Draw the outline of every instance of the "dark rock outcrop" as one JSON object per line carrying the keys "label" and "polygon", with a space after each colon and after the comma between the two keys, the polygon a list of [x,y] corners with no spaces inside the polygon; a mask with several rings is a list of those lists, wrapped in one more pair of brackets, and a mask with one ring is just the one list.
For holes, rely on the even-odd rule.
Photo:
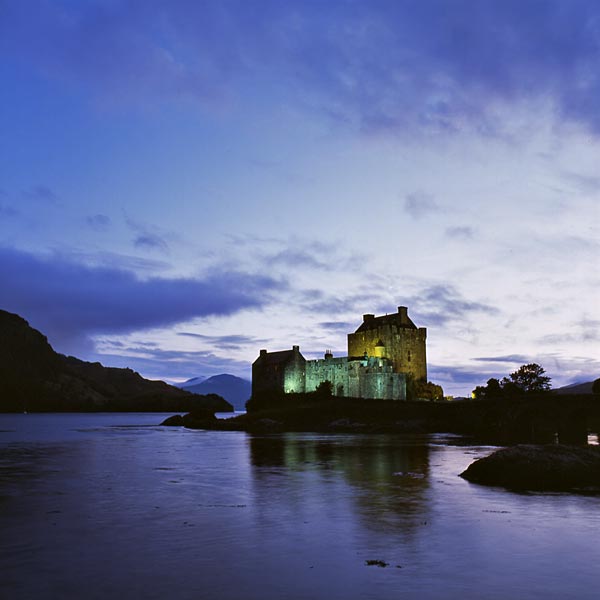
{"label": "dark rock outcrop", "polygon": [[469,481],[475,483],[500,486],[518,490],[543,490],[554,491],[587,490],[600,491],[600,447],[584,446],[545,445],[541,446],[520,445],[499,450],[487,457],[478,460],[471,464],[460,476]]}
{"label": "dark rock outcrop", "polygon": [[195,407],[191,412],[185,415],[174,415],[164,420],[160,425],[167,426],[183,426],[190,429],[201,429],[214,428],[210,426],[213,426],[217,420],[213,411],[199,407]]}
{"label": "dark rock outcrop", "polygon": [[215,395],[202,396],[179,389],[160,381],[149,381],[130,369],[104,367],[99,363],[91,363],[56,353],[43,335],[32,327],[20,316],[0,310],[0,412],[45,411],[154,411],[162,412],[191,411],[196,407],[216,411],[230,412],[234,408],[222,398]]}
{"label": "dark rock outcrop", "polygon": [[162,426],[183,426],[184,422],[184,417],[181,415],[174,415],[167,418],[162,422],[159,424]]}

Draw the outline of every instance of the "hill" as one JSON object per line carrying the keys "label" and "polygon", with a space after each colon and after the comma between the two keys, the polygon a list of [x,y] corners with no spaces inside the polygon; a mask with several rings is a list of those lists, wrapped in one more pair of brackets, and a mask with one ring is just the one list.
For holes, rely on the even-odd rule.
{"label": "hill", "polygon": [[175,386],[182,389],[196,385],[206,380],[208,378],[206,377],[201,375],[201,376],[194,377],[182,383],[174,383]]}
{"label": "hill", "polygon": [[169,385],[161,381],[149,381],[130,369],[104,367],[99,363],[90,363],[55,352],[44,335],[29,326],[28,322],[18,315],[0,310],[0,412],[48,411],[190,411],[197,407],[224,412],[234,410],[231,405],[217,395],[201,396]]}
{"label": "hill", "polygon": [[561,387],[553,390],[552,389],[553,393],[560,394],[560,395],[567,394],[592,394],[592,388],[594,381],[590,381],[588,382],[580,382]]}
{"label": "hill", "polygon": [[[207,394],[217,394],[221,396],[234,406],[235,410],[245,410],[245,403],[250,398],[252,386],[250,381],[228,374],[220,374],[206,379],[198,383],[187,385],[188,382],[181,384],[182,389],[196,393]],[[198,378],[193,378],[190,382]]]}

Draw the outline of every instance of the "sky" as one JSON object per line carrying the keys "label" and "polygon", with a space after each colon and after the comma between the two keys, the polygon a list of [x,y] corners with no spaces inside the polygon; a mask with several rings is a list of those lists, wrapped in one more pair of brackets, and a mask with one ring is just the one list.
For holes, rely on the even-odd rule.
{"label": "sky", "polygon": [[428,329],[428,375],[449,394],[462,395],[531,361],[543,365],[555,387],[600,376],[600,4],[593,0],[231,0],[0,0],[0,308],[19,314],[44,333],[57,351],[108,365],[133,368],[145,377],[177,381],[226,372],[248,378],[260,348],[279,350],[298,344],[305,358],[317,358],[329,347],[337,355],[346,355],[346,334],[359,327],[364,313],[385,314],[404,304],[416,325]]}

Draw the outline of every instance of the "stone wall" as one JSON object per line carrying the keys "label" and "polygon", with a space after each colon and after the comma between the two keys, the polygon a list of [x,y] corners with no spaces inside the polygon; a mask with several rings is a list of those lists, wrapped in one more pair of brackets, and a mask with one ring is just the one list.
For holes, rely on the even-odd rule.
{"label": "stone wall", "polygon": [[316,390],[319,384],[325,381],[331,381],[333,394],[337,396],[348,396],[348,361],[347,357],[341,357],[339,358],[328,358],[309,361],[306,362],[306,391],[309,392]]}
{"label": "stone wall", "polygon": [[383,399],[406,400],[406,376],[401,373],[394,373],[392,363],[386,359],[370,358],[366,360],[355,360],[349,361],[348,376],[348,396],[353,397],[371,399]]}
{"label": "stone wall", "polygon": [[301,354],[297,351],[295,351],[292,358],[287,362],[285,367],[283,388],[285,393],[301,393],[305,392],[305,371],[307,362]]}

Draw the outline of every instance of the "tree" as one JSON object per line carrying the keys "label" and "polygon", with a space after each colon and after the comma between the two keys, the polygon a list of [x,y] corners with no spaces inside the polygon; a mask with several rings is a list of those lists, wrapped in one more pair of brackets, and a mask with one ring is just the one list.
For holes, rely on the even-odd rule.
{"label": "tree", "polygon": [[315,391],[316,395],[321,398],[328,398],[332,397],[333,393],[333,384],[329,380],[325,380],[318,385]]}
{"label": "tree", "polygon": [[439,401],[444,399],[443,387],[423,379],[417,380],[410,374],[406,374],[406,397],[408,401],[419,400],[424,400]]}
{"label": "tree", "polygon": [[532,363],[523,366],[500,381],[494,378],[489,379],[486,386],[477,386],[472,392],[474,399],[483,399],[512,398],[532,393],[542,393],[550,390],[550,377],[544,375],[545,371],[539,364]]}
{"label": "tree", "polygon": [[528,393],[536,393],[549,391],[551,387],[550,383],[551,378],[545,375],[545,369],[536,363],[533,363],[521,366],[518,370],[510,374],[508,378],[503,378],[503,388],[512,383],[523,392]]}

